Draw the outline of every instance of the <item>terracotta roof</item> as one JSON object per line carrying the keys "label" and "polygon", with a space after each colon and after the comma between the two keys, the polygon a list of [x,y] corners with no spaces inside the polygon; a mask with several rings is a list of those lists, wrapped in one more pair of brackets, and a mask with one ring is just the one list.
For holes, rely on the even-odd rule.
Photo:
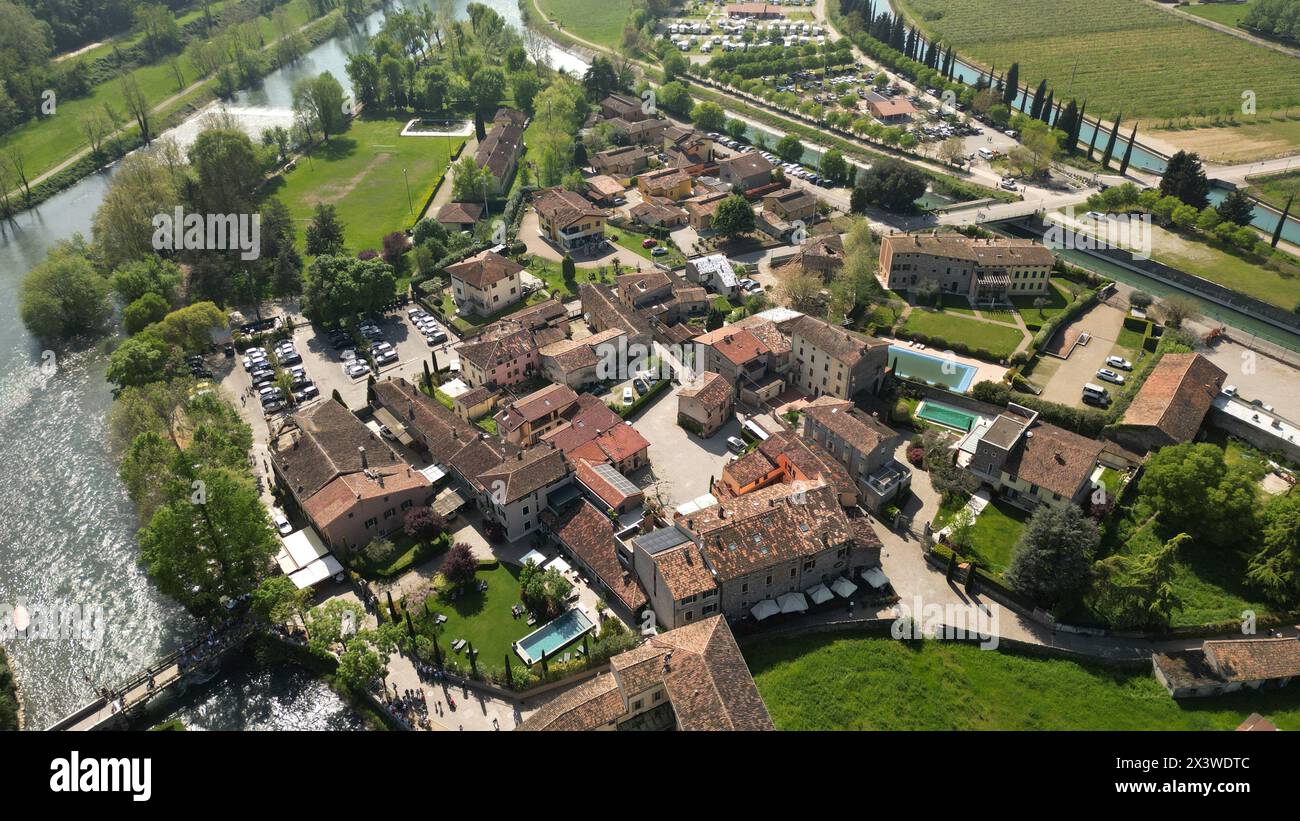
{"label": "terracotta roof", "polygon": [[612,198],[621,195],[625,188],[615,179],[606,175],[601,174],[590,177],[585,181],[588,187],[601,197],[606,198]]}
{"label": "terracotta roof", "polygon": [[635,493],[626,493],[605,474],[606,471],[618,472],[614,467],[606,462],[577,457],[573,461],[575,475],[583,485],[600,499],[607,508],[617,510],[631,499],[644,496],[638,488]]}
{"label": "terracotta roof", "polygon": [[759,445],[758,451],[763,453],[777,465],[783,458],[807,479],[820,477],[832,485],[838,493],[856,495],[857,489],[855,482],[843,465],[816,442],[789,432],[780,432],[771,435]]}
{"label": "terracotta roof", "polygon": [[[741,328],[705,341],[705,337],[697,338],[697,342],[709,345],[726,359],[735,365],[742,366],[770,352],[765,344],[755,335],[747,330]],[[713,334],[707,335],[711,337],[719,332],[714,330]]]}
{"label": "terracotta roof", "polygon": [[368,477],[365,473],[352,473],[338,477],[308,499],[302,506],[312,521],[326,529],[360,502],[420,488],[432,489],[432,484],[424,475],[408,466],[373,469]]}
{"label": "terracotta roof", "polygon": [[728,380],[716,372],[707,371],[700,374],[694,382],[681,388],[678,393],[680,397],[694,398],[707,408],[722,408],[732,399],[732,385]]}
{"label": "terracotta roof", "polygon": [[649,157],[653,156],[654,152],[642,146],[630,145],[607,149],[596,154],[591,159],[591,166],[598,171],[615,166],[621,167],[627,165],[635,166],[648,161]]}
{"label": "terracotta roof", "polygon": [[468,443],[451,457],[446,464],[466,483],[477,490],[483,491],[491,489],[480,480],[483,475],[511,459],[515,459],[522,452],[519,447],[499,439],[488,438],[485,434]]}
{"label": "terracotta roof", "polygon": [[539,191],[533,195],[533,204],[536,211],[556,227],[564,228],[582,219],[605,216],[604,212],[581,195],[563,188],[558,187]]}
{"label": "terracotta roof", "polygon": [[493,123],[507,122],[511,122],[521,127],[525,125],[528,120],[528,116],[525,112],[509,107],[502,107],[498,109],[493,118]]}
{"label": "terracotta roof", "polygon": [[629,216],[639,222],[650,225],[665,224],[679,221],[687,216],[685,211],[675,205],[668,199],[651,195],[646,198],[641,202],[628,209]]}
{"label": "terracotta roof", "polygon": [[770,475],[777,470],[777,466],[765,454],[758,450],[754,450],[725,465],[724,472],[731,480],[741,487],[745,487]]}
{"label": "terracotta roof", "polygon": [[699,595],[717,588],[716,581],[701,557],[698,549],[693,542],[687,541],[681,545],[652,554],[651,558],[656,565],[672,598],[678,600],[694,595]]}
{"label": "terracotta roof", "polygon": [[723,159],[719,163],[720,168],[728,169],[732,174],[745,178],[759,174],[770,173],[774,166],[757,151],[751,151],[746,153]]}
{"label": "terracotta roof", "polygon": [[453,279],[459,279],[476,289],[486,289],[505,279],[516,276],[524,270],[523,266],[491,250],[485,250],[463,261],[444,268]]}
{"label": "terracotta roof", "polygon": [[691,176],[679,168],[667,167],[657,170],[643,173],[638,178],[638,185],[644,182],[647,187],[667,189],[677,186],[684,182],[690,184]]}
{"label": "terracotta roof", "polygon": [[518,155],[523,145],[523,126],[508,120],[503,120],[494,124],[475,151],[474,161],[480,167],[486,167],[499,182],[509,169],[511,163]]}
{"label": "terracotta roof", "polygon": [[932,234],[887,235],[881,238],[882,252],[887,248],[892,249],[893,253],[916,253],[968,261],[987,267],[1051,266],[1056,258],[1047,247],[1031,240],[1002,238],[978,239],[954,233],[937,235]]}
{"label": "terracotta roof", "polygon": [[404,378],[390,378],[376,382],[373,390],[376,401],[416,434],[429,449],[430,458],[437,464],[445,464],[468,444],[478,438],[479,431],[469,425],[436,400],[423,393]]}
{"label": "terracotta roof", "polygon": [[436,217],[436,222],[443,223],[464,224],[477,222],[481,218],[484,208],[480,203],[464,202],[450,202],[439,210]]}
{"label": "terracotta roof", "polygon": [[767,194],[762,198],[765,205],[769,202],[780,205],[784,210],[797,210],[808,207],[815,207],[817,199],[803,188],[790,188],[785,190]]}
{"label": "terracotta roof", "polygon": [[296,497],[304,501],[338,476],[362,470],[361,448],[365,449],[366,465],[376,469],[406,465],[389,446],[352,413],[337,402],[327,401],[291,416],[292,426],[283,431],[272,443],[271,452],[280,472]]}
{"label": "terracotta roof", "polygon": [[895,432],[877,420],[857,409],[851,402],[843,401],[827,395],[823,395],[803,409],[805,414],[863,453],[870,452],[882,442],[895,437]]}
{"label": "terracotta roof", "polygon": [[1003,470],[1010,475],[1055,493],[1066,499],[1072,499],[1082,486],[1089,480],[1104,446],[1102,442],[1087,438],[1047,423],[1035,423],[1021,438],[1004,465]]}
{"label": "terracotta roof", "polygon": [[873,114],[878,117],[888,117],[914,114],[916,110],[914,106],[904,98],[888,98],[873,92],[866,99]]}
{"label": "terracotta roof", "polygon": [[624,420],[602,402],[599,398],[587,393],[578,394],[576,409],[571,409],[567,414],[568,424],[546,434],[543,440],[568,453],[589,442],[605,431],[624,425]]}
{"label": "terracotta roof", "polygon": [[1147,426],[1157,427],[1176,442],[1192,441],[1214,399],[1219,393],[1226,376],[1224,371],[1201,355],[1193,353],[1170,353],[1164,355],[1154,367],[1126,410],[1122,419],[1124,425]]}
{"label": "terracotta roof", "polygon": [[582,283],[579,287],[581,303],[584,314],[589,315],[601,330],[616,326],[626,332],[629,337],[652,337],[652,330],[647,320],[636,311],[621,304],[608,286],[594,283]]}
{"label": "terracotta roof", "polygon": [[736,328],[742,328],[754,334],[768,349],[774,355],[781,356],[789,353],[791,349],[791,340],[775,323],[758,315],[751,315],[740,320],[727,327]]}
{"label": "terracotta roof", "polygon": [[584,499],[566,511],[552,527],[554,535],[590,568],[607,588],[611,590],[628,610],[634,613],[648,601],[633,573],[624,568],[618,557],[618,547],[615,542],[613,524],[608,516]]}
{"label": "terracotta roof", "polygon": [[538,347],[531,331],[517,326],[512,331],[509,326],[500,327],[501,335],[491,334],[481,334],[476,340],[462,344],[458,348],[460,359],[469,361],[486,371],[491,370],[497,366],[525,356]]}
{"label": "terracotta roof", "polygon": [[624,699],[613,674],[602,673],[596,677],[562,692],[557,696],[544,704],[532,715],[518,725],[517,729],[525,731],[585,731],[597,729],[613,722],[627,711]]}
{"label": "terracotta roof", "polygon": [[577,394],[568,386],[552,384],[542,388],[507,405],[495,418],[499,427],[507,431],[515,431],[527,422],[535,422],[553,413],[561,413],[577,402]]}
{"label": "terracotta roof", "polygon": [[562,452],[550,447],[536,447],[519,453],[480,473],[478,483],[485,488],[493,488],[498,481],[504,482],[504,492],[500,504],[508,504],[544,488],[568,475],[570,470]]}
{"label": "terracotta roof", "polygon": [[1300,676],[1300,640],[1293,638],[1283,638],[1261,639],[1209,640],[1204,642],[1203,649],[1206,659],[1219,677],[1226,681],[1233,682],[1255,681]]}
{"label": "terracotta roof", "polygon": [[588,441],[570,450],[570,455],[590,459],[597,462],[608,461],[617,464],[649,448],[649,442],[631,425],[624,422],[610,427]]}
{"label": "terracotta roof", "polygon": [[869,348],[889,344],[882,340],[857,336],[827,323],[804,314],[792,322],[790,328],[792,338],[797,335],[822,352],[850,367],[856,364]]}

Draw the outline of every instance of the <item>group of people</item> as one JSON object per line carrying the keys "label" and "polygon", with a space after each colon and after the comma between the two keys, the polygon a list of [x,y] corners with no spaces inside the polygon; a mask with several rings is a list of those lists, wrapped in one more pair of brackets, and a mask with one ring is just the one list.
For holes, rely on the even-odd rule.
{"label": "group of people", "polygon": [[[429,707],[423,688],[399,691],[395,682],[389,690],[385,688],[385,703],[393,716],[408,726],[420,729],[432,729],[428,713]],[[441,715],[441,704],[439,700],[438,709]]]}

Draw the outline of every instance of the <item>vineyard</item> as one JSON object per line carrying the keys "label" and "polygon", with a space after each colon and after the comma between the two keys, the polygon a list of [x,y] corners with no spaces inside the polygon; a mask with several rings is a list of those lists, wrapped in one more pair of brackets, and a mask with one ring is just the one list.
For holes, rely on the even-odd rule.
{"label": "vineyard", "polygon": [[1134,0],[894,0],[927,35],[953,43],[961,57],[1002,71],[1018,61],[1021,81],[1033,85],[1045,77],[1059,99],[1087,98],[1089,112],[1108,116],[1123,110],[1126,119],[1196,117],[1241,113],[1243,91],[1253,91],[1259,113],[1300,106],[1300,61],[1151,8]]}

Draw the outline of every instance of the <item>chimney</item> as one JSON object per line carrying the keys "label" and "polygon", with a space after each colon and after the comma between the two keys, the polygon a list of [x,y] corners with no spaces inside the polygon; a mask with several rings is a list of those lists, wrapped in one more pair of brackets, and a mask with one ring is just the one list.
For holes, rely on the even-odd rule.
{"label": "chimney", "polygon": [[719,510],[718,515],[719,519],[726,519],[726,512],[725,507],[719,506]]}
{"label": "chimney", "polygon": [[672,657],[672,653],[671,651],[665,654],[663,661],[662,673],[667,674],[670,670],[670,664]]}
{"label": "chimney", "polygon": [[360,457],[362,469],[364,470],[368,469],[368,461],[367,457],[366,450],[363,446],[359,446],[358,450]]}
{"label": "chimney", "polygon": [[410,420],[414,420],[415,412],[414,405],[413,401],[408,401],[408,417]]}

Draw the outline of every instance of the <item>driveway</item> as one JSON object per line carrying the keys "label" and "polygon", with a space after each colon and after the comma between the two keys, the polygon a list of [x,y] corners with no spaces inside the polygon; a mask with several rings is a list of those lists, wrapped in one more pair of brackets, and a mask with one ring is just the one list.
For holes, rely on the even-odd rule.
{"label": "driveway", "polygon": [[710,479],[720,476],[723,467],[732,456],[725,441],[728,436],[739,436],[740,424],[735,418],[709,438],[702,439],[677,425],[677,388],[665,392],[631,422],[650,443],[649,454],[652,467],[631,478],[644,489],[656,483],[665,501],[677,505],[709,492]]}
{"label": "driveway", "polygon": [[[595,268],[611,265],[616,258],[622,266],[632,271],[651,268],[652,264],[646,258],[610,242],[599,256],[584,255],[573,259],[577,268]],[[522,218],[518,237],[525,245],[528,252],[544,259],[558,262],[562,260],[564,255],[562,250],[545,239],[539,233],[539,224],[536,212],[530,209]]]}
{"label": "driveway", "polygon": [[[1125,316],[1125,311],[1104,303],[1100,303],[1068,325],[1066,330],[1058,330],[1058,335],[1075,330],[1089,333],[1093,337],[1086,346],[1076,346],[1068,359],[1061,362],[1047,384],[1041,398],[1062,404],[1084,407],[1081,398],[1081,386],[1086,383],[1103,384],[1096,374],[1098,369],[1105,367],[1105,359],[1112,354]],[[1131,360],[1134,353],[1125,351],[1122,355]]]}

